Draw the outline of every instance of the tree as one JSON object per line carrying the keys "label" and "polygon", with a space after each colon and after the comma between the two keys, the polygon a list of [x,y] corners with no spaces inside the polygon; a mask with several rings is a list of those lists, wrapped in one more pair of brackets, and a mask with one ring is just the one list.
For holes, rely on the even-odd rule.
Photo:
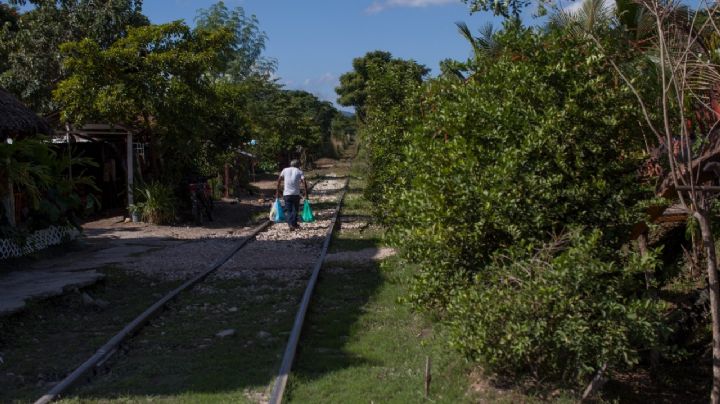
{"label": "tree", "polygon": [[[18,30],[19,14],[16,8],[6,4],[0,4],[0,39],[8,38],[15,34]],[[7,41],[0,41],[0,74],[10,68],[10,64],[7,62],[10,54],[10,47]]]}
{"label": "tree", "polygon": [[365,116],[365,104],[367,96],[365,87],[369,78],[369,71],[368,66],[372,64],[383,64],[388,63],[392,60],[392,56],[389,52],[379,51],[368,52],[365,56],[353,59],[353,71],[341,75],[339,79],[340,84],[335,90],[339,96],[338,101],[339,105],[355,107],[359,121],[363,121]]}
{"label": "tree", "polygon": [[280,157],[286,161],[295,156],[307,160],[322,153],[323,145],[330,140],[332,120],[338,113],[331,103],[319,100],[316,96],[304,91],[294,90],[279,90],[273,93],[263,102],[260,114],[265,117],[259,136],[260,150],[266,160],[272,161]]}
{"label": "tree", "polygon": [[370,170],[366,190],[366,196],[375,202],[376,212],[382,212],[385,190],[397,184],[398,177],[394,171],[402,157],[402,148],[404,144],[404,130],[408,120],[417,107],[415,96],[429,70],[424,66],[413,61],[394,58],[387,52],[375,51],[353,60],[354,71],[343,74],[340,78],[340,86],[335,90],[340,96],[339,100],[340,105],[355,106],[358,119],[362,124],[360,133],[367,150],[368,162]]}
{"label": "tree", "polygon": [[[90,38],[104,49],[127,33],[127,27],[147,25],[148,21],[141,13],[142,0],[63,0],[53,1],[31,0],[35,8],[19,16],[18,30],[4,30],[0,32],[0,43],[4,44],[8,56],[6,70],[0,74],[0,85],[16,95],[27,105],[37,112],[46,113],[56,109],[57,105],[53,103],[51,94],[58,82],[66,76],[61,66],[60,43]],[[13,1],[22,4],[26,1]]]}
{"label": "tree", "polygon": [[215,30],[224,28],[233,33],[233,40],[229,51],[223,52],[222,59],[223,63],[222,76],[232,81],[240,81],[252,75],[257,75],[267,78],[276,69],[276,61],[262,56],[267,36],[265,32],[260,30],[258,18],[254,15],[247,16],[243,8],[239,6],[232,10],[228,9],[224,2],[220,1],[207,9],[199,9],[195,21],[197,30]]}
{"label": "tree", "polygon": [[168,24],[131,28],[126,35],[105,49],[90,38],[64,44],[61,49],[65,57],[64,66],[69,73],[68,78],[62,81],[54,93],[56,99],[63,109],[62,116],[63,121],[80,124],[92,121],[99,121],[129,126],[161,150],[165,165],[175,168],[163,170],[166,174],[182,175],[182,167],[193,163],[208,140],[203,135],[208,118],[209,105],[213,105],[213,90],[209,77],[222,66],[217,54],[232,41],[232,34],[226,30],[192,32],[182,21]]}
{"label": "tree", "polygon": [[[496,0],[462,0],[470,6],[471,13],[482,11],[491,11],[496,15],[500,15],[506,18],[512,18],[519,21],[522,10],[529,5],[532,4],[532,0],[508,0],[504,1]],[[539,5],[541,5],[546,0],[542,0]]]}

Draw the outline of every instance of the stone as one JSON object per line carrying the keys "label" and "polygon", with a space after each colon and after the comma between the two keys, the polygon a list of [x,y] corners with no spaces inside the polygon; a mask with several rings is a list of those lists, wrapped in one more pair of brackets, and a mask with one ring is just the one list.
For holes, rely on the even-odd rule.
{"label": "stone", "polygon": [[123,223],[129,223],[131,222],[131,218],[127,217],[129,218],[125,218],[123,221]]}
{"label": "stone", "polygon": [[236,334],[236,330],[234,329],[226,329],[215,334],[215,336],[219,338],[223,338],[233,336]]}
{"label": "stone", "polygon": [[268,332],[264,331],[259,331],[256,335],[257,338],[262,339],[267,339],[271,337],[273,335]]}
{"label": "stone", "polygon": [[232,307],[228,309],[228,311],[234,313],[238,311],[238,308],[236,307]]}
{"label": "stone", "polygon": [[95,302],[94,302],[97,307],[101,309],[105,309],[105,308],[109,307],[110,303],[108,301],[101,299],[96,299]]}
{"label": "stone", "polygon": [[83,304],[88,306],[90,305],[94,305],[95,303],[94,299],[88,294],[83,292],[82,295],[81,294]]}

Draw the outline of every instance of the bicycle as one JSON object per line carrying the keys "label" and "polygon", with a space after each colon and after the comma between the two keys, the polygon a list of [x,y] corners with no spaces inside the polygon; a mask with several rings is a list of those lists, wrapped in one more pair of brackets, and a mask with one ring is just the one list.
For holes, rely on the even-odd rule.
{"label": "bicycle", "polygon": [[203,216],[207,217],[208,221],[213,221],[212,214],[214,206],[211,194],[211,189],[206,177],[197,177],[195,181],[189,183],[189,188],[191,200],[192,214],[195,224],[200,226],[203,222]]}

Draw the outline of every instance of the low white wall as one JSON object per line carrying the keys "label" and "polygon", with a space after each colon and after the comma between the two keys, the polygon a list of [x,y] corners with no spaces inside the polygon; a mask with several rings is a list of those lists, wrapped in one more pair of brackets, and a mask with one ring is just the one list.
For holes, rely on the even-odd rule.
{"label": "low white wall", "polygon": [[0,239],[0,259],[4,259],[18,257],[42,250],[50,246],[56,245],[75,239],[80,235],[80,231],[74,227],[70,226],[65,227],[55,226],[37,231],[28,236],[23,245],[18,244],[15,240],[5,239]]}

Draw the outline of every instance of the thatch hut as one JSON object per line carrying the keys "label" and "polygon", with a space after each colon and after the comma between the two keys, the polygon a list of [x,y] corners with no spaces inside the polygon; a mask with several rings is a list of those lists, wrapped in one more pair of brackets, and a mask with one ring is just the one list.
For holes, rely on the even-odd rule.
{"label": "thatch hut", "polygon": [[[0,139],[2,139],[3,144],[10,143],[15,139],[40,134],[50,135],[53,131],[46,121],[24,105],[10,93],[0,87]],[[4,208],[5,215],[10,225],[15,225],[15,199],[13,191],[13,187],[8,178],[3,181],[8,181],[7,188],[7,192],[0,196],[0,200]]]}
{"label": "thatch hut", "polygon": [[4,139],[39,134],[45,134],[50,135],[52,131],[51,128],[46,121],[24,105],[10,93],[0,87],[0,134]]}

